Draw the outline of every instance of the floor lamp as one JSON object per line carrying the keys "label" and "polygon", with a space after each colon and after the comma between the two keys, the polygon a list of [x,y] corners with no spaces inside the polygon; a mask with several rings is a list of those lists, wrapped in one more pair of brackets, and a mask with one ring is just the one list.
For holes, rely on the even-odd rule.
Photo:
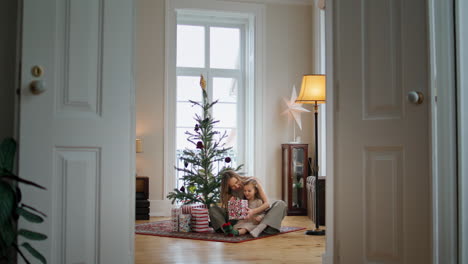
{"label": "floor lamp", "polygon": [[326,75],[313,74],[311,75],[304,75],[302,80],[302,84],[300,93],[296,101],[297,103],[310,104],[314,104],[315,130],[315,162],[312,171],[314,172],[315,182],[315,198],[314,200],[315,204],[314,208],[315,222],[315,229],[306,231],[306,235],[325,235],[325,230],[321,230],[319,226],[318,193],[318,173],[319,169],[318,162],[318,104],[323,104],[326,100]]}

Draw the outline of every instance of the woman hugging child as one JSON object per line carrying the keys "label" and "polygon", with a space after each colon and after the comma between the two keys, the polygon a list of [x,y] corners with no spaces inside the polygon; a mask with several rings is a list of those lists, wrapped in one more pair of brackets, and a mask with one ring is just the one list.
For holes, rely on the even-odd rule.
{"label": "woman hugging child", "polygon": [[[232,229],[229,225],[224,226],[226,232],[230,234],[235,236],[250,233],[253,237],[257,237],[263,230],[256,230],[259,224],[263,219],[266,213],[262,212],[258,212],[254,216],[249,219],[240,220],[236,223]],[[245,183],[243,187],[243,193],[245,197],[248,201],[248,209],[254,209],[259,207],[264,203],[260,197],[259,192],[257,185],[257,181],[254,179],[248,179]]]}

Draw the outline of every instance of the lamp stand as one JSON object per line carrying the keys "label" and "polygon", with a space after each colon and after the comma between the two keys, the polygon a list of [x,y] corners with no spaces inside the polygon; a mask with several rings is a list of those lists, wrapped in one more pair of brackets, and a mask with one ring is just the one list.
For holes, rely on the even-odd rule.
{"label": "lamp stand", "polygon": [[315,130],[315,163],[313,167],[313,170],[315,178],[315,197],[314,201],[315,207],[314,205],[315,225],[315,229],[313,230],[308,230],[304,233],[307,235],[325,235],[325,230],[321,230],[319,226],[319,222],[318,197],[319,197],[318,192],[318,184],[319,186],[318,177],[318,168],[319,170],[318,163],[318,105],[316,100],[314,107]]}

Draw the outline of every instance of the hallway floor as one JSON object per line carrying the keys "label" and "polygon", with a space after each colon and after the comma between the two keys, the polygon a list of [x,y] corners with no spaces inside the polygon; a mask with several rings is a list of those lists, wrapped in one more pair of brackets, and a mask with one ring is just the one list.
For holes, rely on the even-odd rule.
{"label": "hallway floor", "polygon": [[[237,263],[310,263],[317,264],[321,263],[322,255],[324,252],[325,236],[312,236],[304,235],[304,231],[298,231],[289,233],[242,243],[227,243],[160,237],[155,236],[139,235],[135,236],[135,264],[158,263],[228,263],[232,264]],[[290,226],[305,227],[311,230],[315,224],[306,216],[288,216],[283,220],[283,225]],[[136,224],[169,219],[168,217],[151,217],[149,221],[141,220],[136,221]]]}

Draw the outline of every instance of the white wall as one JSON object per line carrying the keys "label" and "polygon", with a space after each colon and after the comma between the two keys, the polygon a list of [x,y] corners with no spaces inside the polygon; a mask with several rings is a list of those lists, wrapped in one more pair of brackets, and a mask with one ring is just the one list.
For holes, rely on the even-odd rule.
{"label": "white wall", "polygon": [[[292,88],[294,84],[299,94],[303,75],[312,73],[313,67],[312,14],[312,6],[307,6],[268,4],[266,10],[266,75],[264,109],[265,113],[264,128],[266,138],[265,145],[266,164],[265,185],[269,197],[273,199],[281,199],[282,182],[281,177],[281,144],[293,140],[293,121],[288,121],[287,117],[280,115],[285,108],[282,97],[290,98]],[[302,105],[312,112],[301,114],[303,131],[296,129],[296,134],[301,136],[301,142],[309,143],[309,153],[313,153],[313,115],[311,106]]]}
{"label": "white wall", "polygon": [[[285,108],[282,97],[289,98],[294,83],[299,93],[302,75],[308,73],[312,73],[313,66],[312,17],[312,6],[300,5],[266,4],[266,50],[265,54],[266,76],[264,104],[265,117],[264,128],[266,138],[265,154],[266,160],[265,177],[266,181],[264,184],[268,195],[273,199],[281,199],[281,144],[290,141],[292,137],[292,122],[288,122],[287,117],[279,115]],[[163,147],[164,137],[163,132],[164,104],[164,0],[136,0],[137,17],[136,26],[136,52],[135,60],[137,132],[137,136],[143,139],[144,153],[137,154],[137,174],[150,177],[150,200],[164,200],[163,187]],[[313,140],[313,113],[302,114],[303,132],[296,130],[297,135],[302,136],[302,142],[311,144]],[[156,210],[152,202],[151,213]],[[314,146],[309,145],[310,153]]]}
{"label": "white wall", "polygon": [[150,177],[150,200],[159,200],[163,199],[163,188],[164,118],[164,47],[165,8],[164,0],[135,0],[136,11],[135,72],[136,96],[136,135],[143,140],[142,143],[144,153],[137,154],[136,162],[137,172],[138,175]]}
{"label": "white wall", "polygon": [[0,75],[0,141],[7,137],[14,137],[14,114],[15,101],[16,59],[16,43],[17,11],[17,0],[3,0],[0,5]]}

